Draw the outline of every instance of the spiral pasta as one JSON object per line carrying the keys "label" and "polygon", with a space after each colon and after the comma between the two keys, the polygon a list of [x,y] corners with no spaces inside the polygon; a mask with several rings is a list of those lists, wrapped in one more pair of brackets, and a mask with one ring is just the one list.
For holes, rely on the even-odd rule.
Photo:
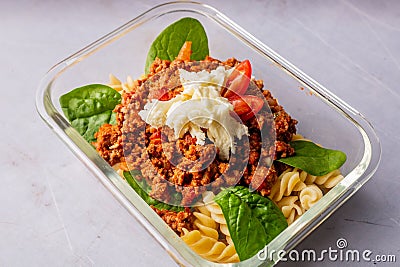
{"label": "spiral pasta", "polygon": [[300,134],[295,134],[293,135],[291,140],[294,141],[300,141],[298,140],[305,141],[312,141],[310,140],[305,138]]}
{"label": "spiral pasta", "polygon": [[277,205],[281,210],[287,221],[289,225],[295,221],[298,217],[302,215],[304,211],[299,202],[299,197],[297,196],[286,196],[288,197],[283,197],[281,200],[276,203]]}
{"label": "spiral pasta", "polygon": [[322,198],[323,194],[321,190],[317,185],[313,184],[309,185],[301,191],[299,196],[301,205],[304,210],[307,210],[311,208],[316,202]]}
{"label": "spiral pasta", "polygon": [[[185,243],[201,256],[206,259],[214,262],[225,263],[239,262],[239,258],[237,254],[233,242],[227,238],[228,244],[227,246],[224,242],[219,241],[219,237],[221,232],[225,235],[222,231],[226,228],[226,221],[220,208],[217,203],[211,203],[206,205],[197,207],[198,212],[194,212],[193,214],[196,218],[193,224],[199,229],[190,231],[183,229],[184,235],[181,237]],[[213,200],[214,196],[213,192],[203,193],[203,203],[208,203]]]}
{"label": "spiral pasta", "polygon": [[305,183],[309,185],[312,184],[316,184],[321,187],[324,188],[329,189],[333,187],[339,183],[345,177],[341,174],[340,170],[337,169],[325,175],[319,176],[314,176],[309,174],[304,171],[301,171],[300,174],[301,180],[305,182]]}
{"label": "spiral pasta", "polygon": [[193,212],[193,214],[196,218],[194,222],[194,224],[198,229],[201,233],[203,235],[216,239],[220,238],[217,230],[218,228],[218,224],[209,216],[205,214],[198,212]]}
{"label": "spiral pasta", "polygon": [[127,77],[127,81],[126,83],[122,83],[117,77],[112,74],[110,74],[109,77],[109,86],[119,92],[123,90],[123,91],[128,92],[133,91],[135,87],[134,82],[134,81],[131,76],[129,76]]}
{"label": "spiral pasta", "polygon": [[213,192],[207,191],[202,194],[203,198],[203,203],[205,204],[204,208],[206,208],[210,213],[211,218],[213,218],[219,225],[220,232],[225,235],[225,237],[228,243],[233,245],[233,242],[227,226],[226,220],[220,207],[217,203],[213,202],[213,200],[215,196]]}
{"label": "spiral pasta", "polygon": [[281,200],[283,196],[289,196],[295,191],[300,191],[306,187],[306,186],[303,181],[301,181],[298,170],[297,168],[292,169],[290,168],[285,171],[278,177],[278,181],[274,184],[271,190],[270,198],[276,202],[280,201]]}
{"label": "spiral pasta", "polygon": [[200,231],[196,230],[188,231],[187,229],[183,229],[184,235],[181,237],[186,244],[194,251],[204,258],[211,261],[215,262],[224,263],[228,263],[239,262],[239,258],[233,245],[230,244],[228,245],[215,239],[211,237],[202,235]]}
{"label": "spiral pasta", "polygon": [[[306,211],[312,207],[317,201],[321,199],[324,194],[341,181],[344,177],[338,169],[331,172],[325,175],[319,176],[313,176],[304,171],[297,168],[287,167],[289,168],[279,176],[277,181],[272,187],[270,197],[277,205],[281,210],[287,220],[289,225],[292,223]],[[302,136],[298,136],[293,139],[299,140]]]}

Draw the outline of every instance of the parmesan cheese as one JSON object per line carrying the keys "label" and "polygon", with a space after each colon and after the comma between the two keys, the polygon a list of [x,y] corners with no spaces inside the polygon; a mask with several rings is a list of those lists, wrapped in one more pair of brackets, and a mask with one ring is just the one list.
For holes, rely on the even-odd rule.
{"label": "parmesan cheese", "polygon": [[183,86],[182,93],[167,101],[161,101],[154,98],[146,104],[144,109],[138,113],[144,121],[153,127],[158,128],[166,125],[173,129],[176,137],[181,137],[187,132],[197,139],[197,144],[204,145],[206,137],[210,139],[219,150],[219,157],[224,160],[229,159],[229,151],[235,154],[234,141],[234,137],[241,139],[243,135],[248,135],[248,128],[231,115],[235,114],[233,106],[228,100],[220,95],[223,84],[232,71],[221,66],[216,69],[209,72],[205,70],[198,72],[191,72],[181,69],[179,71],[180,79]]}

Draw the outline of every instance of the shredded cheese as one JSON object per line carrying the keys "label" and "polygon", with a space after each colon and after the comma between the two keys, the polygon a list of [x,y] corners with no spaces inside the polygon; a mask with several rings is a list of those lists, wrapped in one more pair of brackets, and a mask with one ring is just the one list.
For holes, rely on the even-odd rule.
{"label": "shredded cheese", "polygon": [[243,135],[248,135],[248,131],[247,127],[232,116],[234,113],[233,105],[225,98],[220,95],[223,84],[232,71],[221,66],[216,69],[209,72],[205,70],[198,72],[191,72],[181,69],[179,71],[180,79],[184,89],[182,93],[167,101],[161,101],[154,98],[146,104],[144,109],[138,113],[144,121],[153,127],[158,128],[166,125],[173,129],[176,137],[181,137],[187,132],[197,139],[197,144],[204,145],[206,137],[210,139],[219,150],[219,155],[221,159],[226,160],[229,158],[229,151],[235,154],[234,143],[234,137],[241,139]]}

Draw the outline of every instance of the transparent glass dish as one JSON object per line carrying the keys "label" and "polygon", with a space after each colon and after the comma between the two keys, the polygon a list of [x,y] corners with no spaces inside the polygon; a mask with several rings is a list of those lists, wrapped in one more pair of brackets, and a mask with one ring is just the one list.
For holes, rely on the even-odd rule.
{"label": "transparent glass dish", "polygon": [[208,35],[211,56],[222,60],[232,57],[251,60],[254,76],[265,81],[265,87],[271,91],[288,113],[298,121],[298,133],[324,146],[342,150],[347,154],[347,160],[341,169],[346,178],[330,191],[315,205],[266,246],[268,251],[291,250],[346,201],[366,182],[371,178],[379,163],[381,152],[379,141],[372,127],[360,113],[283,58],[223,14],[208,5],[191,2],[174,2],[156,6],[52,67],[42,80],[37,93],[36,103],[39,114],[50,127],[138,221],[144,226],[165,249],[178,264],[186,266],[244,266],[273,265],[280,260],[276,254],[265,259],[255,256],[243,262],[232,264],[219,264],[210,262],[202,258],[190,249],[108,164],[96,152],[71,126],[62,114],[59,102],[59,97],[74,88],[91,83],[108,83],[108,74],[112,73],[121,78],[129,75],[135,78],[143,75],[146,56],[153,39],[168,25],[183,17],[194,17],[202,23]]}

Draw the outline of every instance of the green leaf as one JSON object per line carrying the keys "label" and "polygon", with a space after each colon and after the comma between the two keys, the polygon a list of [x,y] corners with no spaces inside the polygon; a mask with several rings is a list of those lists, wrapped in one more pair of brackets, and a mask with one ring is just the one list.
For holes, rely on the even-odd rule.
{"label": "green leaf", "polygon": [[95,142],[94,134],[97,132],[101,125],[108,123],[115,124],[115,114],[112,112],[116,105],[121,102],[121,95],[115,90],[108,86],[100,84],[93,84],[80,87],[75,89],[66,94],[62,95],[59,100],[63,112],[74,128],[90,143]]}
{"label": "green leaf", "polygon": [[184,211],[184,207],[174,206],[170,205],[159,201],[149,196],[149,193],[151,190],[150,186],[146,183],[144,179],[136,179],[135,176],[141,176],[141,175],[140,171],[134,171],[130,172],[124,171],[123,174],[125,178],[128,183],[145,202],[149,205],[151,205],[160,210],[169,210],[177,212]]}
{"label": "green leaf", "polygon": [[293,167],[296,167],[307,172],[308,173],[315,176],[319,176],[324,175],[339,168],[343,165],[346,160],[346,154],[340,151],[323,148],[309,141],[298,140],[290,143],[290,145],[294,148],[295,152],[293,156],[278,159],[277,161],[281,162]]}
{"label": "green leaf", "polygon": [[175,22],[162,31],[153,42],[148,52],[145,67],[145,73],[149,73],[150,66],[155,59],[157,57],[163,60],[173,60],[177,57],[182,46],[187,41],[192,41],[192,51],[191,60],[203,60],[208,54],[209,56],[208,40],[206,33],[201,23],[197,19],[186,17]]}
{"label": "green leaf", "polygon": [[241,261],[245,260],[253,256],[288,226],[285,218],[280,209],[269,199],[255,193],[250,192],[248,188],[239,186],[224,190],[215,197],[215,201],[221,208],[227,223],[230,234],[236,250]]}

